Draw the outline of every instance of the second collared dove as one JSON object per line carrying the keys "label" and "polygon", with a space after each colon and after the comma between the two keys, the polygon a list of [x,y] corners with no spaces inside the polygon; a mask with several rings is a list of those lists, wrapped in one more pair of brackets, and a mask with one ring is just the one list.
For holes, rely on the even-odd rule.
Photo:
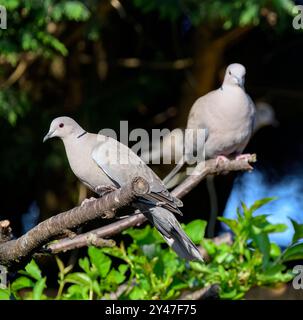
{"label": "second collared dove", "polygon": [[253,101],[245,91],[244,86],[246,69],[242,64],[233,63],[227,67],[223,83],[219,89],[212,91],[198,99],[191,108],[189,115],[186,129],[191,129],[195,132],[199,129],[203,129],[205,134],[205,139],[198,140],[194,139],[187,139],[187,130],[185,134],[185,141],[184,154],[176,166],[164,180],[165,184],[169,182],[182,167],[185,163],[189,163],[193,160],[195,153],[205,150],[205,159],[216,158],[219,160],[228,157],[244,157],[241,154],[246,146],[253,132],[255,113],[255,107]]}
{"label": "second collared dove", "polygon": [[[154,164],[160,164],[162,159],[171,159],[178,162],[182,156],[184,149],[184,129],[176,128],[163,136],[163,139],[152,141],[151,146],[151,150],[144,150],[141,154],[141,159],[147,163]],[[268,103],[263,101],[258,101],[260,102],[256,102],[256,108],[254,126],[253,131],[253,135],[258,131],[264,127],[271,126],[277,126],[278,124],[276,117],[274,108]]]}
{"label": "second collared dove", "polygon": [[86,186],[101,196],[107,192],[120,187],[131,181],[135,177],[140,176],[146,179],[150,186],[150,192],[137,200],[134,204],[153,224],[164,238],[169,245],[174,249],[179,256],[188,260],[198,260],[203,261],[202,257],[198,249],[185,233],[172,212],[177,213],[181,213],[178,207],[182,206],[182,202],[170,194],[158,176],[132,151],[126,146],[114,139],[100,134],[95,134],[89,133],[82,129],[80,125],[72,119],[68,117],[59,117],[52,121],[48,134],[44,138],[43,142],[50,138],[57,137],[61,138],[64,144],[69,163],[73,172]]}

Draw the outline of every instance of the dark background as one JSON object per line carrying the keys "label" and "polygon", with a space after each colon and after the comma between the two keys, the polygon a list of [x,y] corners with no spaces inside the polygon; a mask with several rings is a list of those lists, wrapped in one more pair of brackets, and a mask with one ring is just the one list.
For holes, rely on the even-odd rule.
{"label": "dark background", "polygon": [[[271,103],[280,125],[264,127],[255,134],[246,151],[258,153],[256,168],[264,171],[268,179],[273,183],[301,167],[303,150],[302,127],[302,81],[303,68],[302,63],[303,39],[301,31],[295,31],[292,26],[292,16],[283,6],[274,1],[222,1],[220,8],[214,8],[211,1],[158,2],[130,1],[82,1],[91,14],[88,18],[75,19],[63,14],[59,20],[44,16],[44,30],[54,30],[50,33],[67,48],[68,54],[63,55],[50,44],[45,44],[37,38],[38,46],[33,50],[33,44],[37,31],[37,11],[46,14],[39,6],[31,6],[24,15],[24,1],[19,0],[19,7],[9,10],[8,29],[2,30],[0,36],[1,82],[5,83],[21,61],[26,63],[26,70],[10,85],[1,86],[0,105],[0,149],[1,159],[0,174],[1,202],[0,217],[10,219],[15,235],[20,235],[26,228],[19,217],[28,211],[31,204],[36,203],[40,220],[74,206],[85,196],[86,192],[69,169],[62,143],[56,140],[42,145],[43,136],[47,133],[51,120],[55,117],[65,115],[73,117],[88,131],[97,132],[103,128],[119,129],[119,120],[128,120],[130,129],[140,127],[150,130],[154,128],[173,128],[185,125],[188,112],[195,99],[220,85],[226,67],[229,63],[238,62],[244,64],[247,70],[246,89],[254,101],[261,100]],[[201,184],[184,199],[184,222],[197,218],[208,219],[210,211],[209,197],[205,182]],[[215,178],[218,201],[218,213],[222,214],[237,173]],[[164,166],[152,166],[162,178],[170,168]],[[16,64],[11,64],[6,54],[12,51],[18,55]],[[22,41],[26,32],[32,36],[30,44],[26,47]],[[255,9],[243,23],[243,14],[251,11],[255,5]],[[176,68],[175,60],[181,62]]]}

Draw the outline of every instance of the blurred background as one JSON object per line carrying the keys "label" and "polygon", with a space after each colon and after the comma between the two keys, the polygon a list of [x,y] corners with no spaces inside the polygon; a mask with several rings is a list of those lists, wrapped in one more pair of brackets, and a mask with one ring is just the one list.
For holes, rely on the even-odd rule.
{"label": "blurred background", "polygon": [[[244,64],[247,70],[246,89],[260,109],[260,124],[246,151],[257,153],[258,159],[255,172],[249,175],[236,173],[215,177],[211,190],[205,181],[184,198],[184,223],[198,217],[208,220],[211,212],[220,215],[232,216],[241,199],[249,205],[258,198],[278,195],[276,202],[268,208],[268,212],[284,222],[290,215],[302,224],[303,150],[302,124],[303,106],[303,66],[302,61],[303,43],[302,30],[293,29],[294,5],[303,5],[303,1],[277,0],[211,0],[89,0],[85,1],[27,0],[0,0],[7,10],[7,30],[0,30],[0,152],[1,156],[0,177],[1,198],[0,219],[9,218],[16,236],[22,234],[41,220],[78,204],[87,194],[69,168],[62,143],[58,141],[41,144],[53,117],[65,115],[73,117],[88,131],[97,132],[104,127],[119,130],[120,120],[129,120],[129,130],[139,127],[147,129],[184,127],[190,107],[198,97],[220,86],[227,65],[236,62]],[[169,171],[169,166],[160,165],[152,167],[162,178]],[[290,236],[276,240],[281,245],[286,245]],[[217,224],[216,233],[221,230]]]}

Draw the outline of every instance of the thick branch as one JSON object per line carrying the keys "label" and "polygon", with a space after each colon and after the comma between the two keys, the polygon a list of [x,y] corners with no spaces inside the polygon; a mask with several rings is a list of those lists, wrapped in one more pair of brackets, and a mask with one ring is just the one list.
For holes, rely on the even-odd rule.
{"label": "thick branch", "polygon": [[132,202],[135,198],[148,192],[149,188],[148,182],[141,178],[136,178],[131,183],[124,186],[118,190],[107,194],[103,197],[94,201],[89,202],[82,206],[77,207],[52,217],[42,222],[25,234],[16,240],[8,241],[0,244],[0,264],[9,267],[18,265],[22,263],[43,245],[61,234],[64,229],[72,229],[80,226],[89,221],[99,218],[113,218],[116,210]]}
{"label": "thick branch", "polygon": [[[9,229],[6,222],[4,222],[4,227],[0,232],[0,239],[2,239],[2,244],[0,241],[0,265],[4,265],[8,267],[19,265],[27,260],[33,253],[52,240],[62,234],[63,230],[67,230],[75,228],[97,218],[113,218],[116,210],[130,203],[137,197],[148,192],[149,188],[148,182],[141,178],[136,178],[131,184],[127,185],[116,191],[110,193],[99,199],[87,203],[83,206],[74,208],[68,211],[61,213],[42,222],[21,237],[16,240],[6,241],[10,239],[3,236]],[[137,214],[92,231],[88,233],[77,236],[72,239],[66,238],[56,243],[50,244],[47,248],[48,252],[55,253],[85,246],[92,244],[91,239],[95,239],[95,243],[106,245],[113,244],[103,239],[116,234],[130,227],[142,224],[147,219],[141,214]],[[194,173],[172,191],[172,195],[176,197],[181,198],[189,192],[202,180],[209,174],[218,174],[224,172],[242,170],[253,170],[248,162],[256,162],[256,156],[252,154],[248,160],[234,160],[216,163],[216,160],[208,160],[204,164],[200,164],[194,169]]]}
{"label": "thick branch", "polygon": [[[218,174],[229,171],[252,170],[249,162],[254,163],[256,160],[256,155],[252,154],[248,160],[232,160],[228,162],[219,162],[217,165],[215,160],[209,160],[204,163],[197,166],[193,173],[198,173],[191,175],[171,192],[173,196],[180,198],[184,197],[188,193],[205,178],[208,174]],[[48,247],[49,252],[56,253],[86,246],[87,244],[87,237],[92,233],[101,238],[106,238],[117,234],[128,228],[140,225],[147,220],[143,214],[137,214],[124,219],[102,227],[84,234],[79,235],[72,239],[67,238],[59,241],[59,242],[51,244]]]}

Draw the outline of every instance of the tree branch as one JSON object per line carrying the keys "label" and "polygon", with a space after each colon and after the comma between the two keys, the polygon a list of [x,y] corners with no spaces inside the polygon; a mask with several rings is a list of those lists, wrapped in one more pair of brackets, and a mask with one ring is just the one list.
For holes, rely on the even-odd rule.
{"label": "tree branch", "polygon": [[[94,201],[89,202],[82,206],[77,207],[52,217],[42,222],[18,239],[4,242],[0,244],[0,265],[4,265],[8,267],[18,266],[28,260],[29,257],[42,246],[61,234],[63,230],[76,228],[89,221],[99,218],[109,219],[114,217],[116,210],[129,204],[138,196],[145,194],[149,191],[149,187],[148,182],[139,177],[134,179],[131,183],[124,186],[120,189],[107,194],[101,198]],[[7,231],[8,225],[2,221],[0,225],[5,225],[0,230],[0,239],[4,238],[2,230]]]}
{"label": "tree branch", "polygon": [[[42,222],[21,237],[15,240],[10,240],[11,232],[8,221],[0,221],[0,265],[4,265],[8,267],[18,267],[23,264],[36,252],[44,245],[61,235],[64,230],[68,230],[76,228],[88,222],[98,218],[109,219],[114,217],[116,210],[129,204],[137,197],[146,193],[149,191],[149,183],[142,178],[139,177],[134,179],[131,183],[94,201],[89,202],[82,206],[77,207],[52,217]],[[77,236],[71,239],[66,238],[55,243],[50,244],[43,250],[52,253],[56,253],[90,245],[103,246],[113,246],[113,241],[104,239],[119,233],[127,228],[141,225],[146,219],[143,214],[136,214],[129,217],[92,231]],[[182,198],[187,194],[202,180],[209,174],[218,174],[231,171],[246,170],[252,170],[251,163],[256,161],[256,156],[252,155],[246,160],[234,160],[216,163],[216,160],[209,160],[204,163],[197,166],[189,177],[171,192],[174,197]]]}
{"label": "tree branch", "polygon": [[177,197],[180,198],[184,197],[187,194],[201,182],[206,176],[211,175],[216,175],[233,171],[249,171],[254,170],[250,164],[256,162],[256,155],[252,154],[247,160],[243,159],[239,160],[231,160],[225,162],[221,161],[217,164],[215,159],[208,160],[204,162],[199,163],[193,171],[191,175],[190,175],[179,185],[173,190],[172,194]]}
{"label": "tree branch", "polygon": [[[253,163],[256,162],[256,155],[252,154],[248,160],[232,160],[228,162],[220,162],[216,165],[216,160],[207,160],[203,165],[202,163],[197,166],[193,173],[171,192],[174,197],[182,198],[198,185],[208,174],[219,174],[225,172],[247,170],[245,171],[253,170],[249,163]],[[122,231],[131,227],[138,226],[145,222],[147,218],[142,214],[136,214],[124,219],[83,234],[79,235],[72,239],[67,238],[59,241],[56,243],[50,244],[47,248],[48,252],[53,253],[70,250],[83,247],[87,245],[86,239],[90,234],[94,234],[98,237],[105,238],[121,233]]]}

